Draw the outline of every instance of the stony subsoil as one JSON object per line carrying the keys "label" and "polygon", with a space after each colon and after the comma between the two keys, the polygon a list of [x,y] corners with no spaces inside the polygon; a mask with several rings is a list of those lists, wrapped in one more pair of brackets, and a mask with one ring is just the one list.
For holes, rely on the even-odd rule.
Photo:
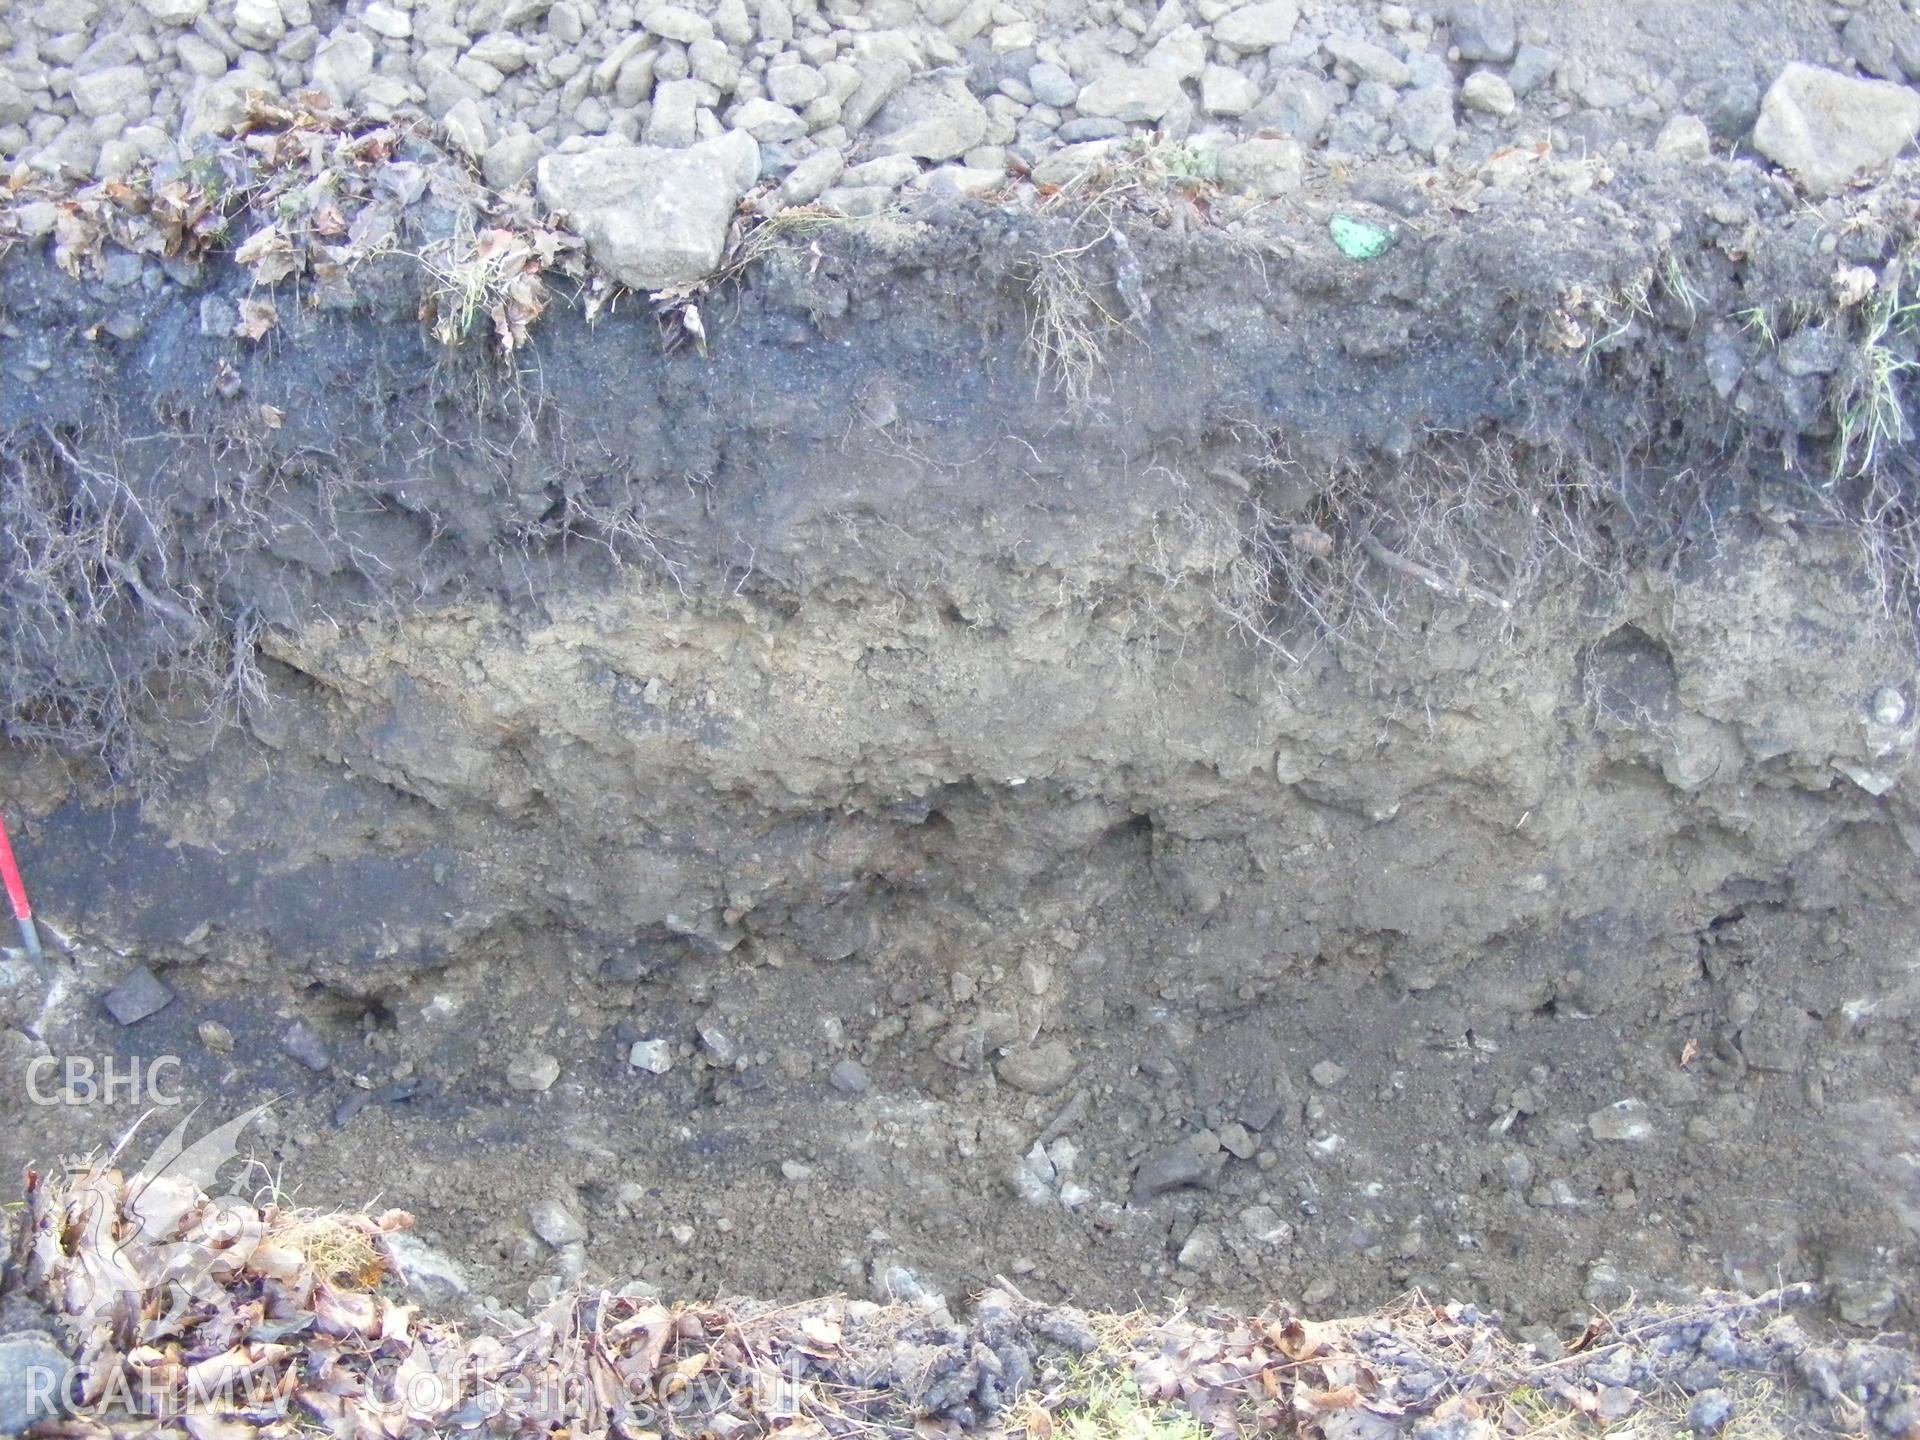
{"label": "stony subsoil", "polygon": [[[1904,11],[1783,12],[1717,79],[1653,69],[1600,10],[1165,8],[1157,15],[717,7],[312,11],[247,0],[238,9],[37,7],[9,17],[23,170],[0,223],[0,360],[10,534],[8,814],[45,918],[70,940],[56,992],[8,971],[9,1164],[110,1142],[140,1103],[44,1105],[45,1063],[180,1056],[179,1096],[222,1113],[277,1094],[259,1156],[279,1187],[406,1205],[440,1251],[438,1303],[527,1305],[581,1274],[773,1297],[963,1291],[1004,1272],[1037,1297],[1124,1309],[1138,1295],[1355,1310],[1417,1286],[1574,1334],[1592,1304],[1815,1280],[1841,1322],[1880,1329],[1909,1320],[1915,1215],[1913,707],[1904,288],[1912,172],[1891,162],[1920,119],[1898,67]],[[552,289],[493,289],[479,235]],[[1341,253],[1329,222],[1372,225],[1392,246],[1373,260]],[[239,100],[268,75],[281,92],[316,83],[336,109]],[[250,133],[167,153],[182,118]],[[199,215],[154,244],[162,197]]]}

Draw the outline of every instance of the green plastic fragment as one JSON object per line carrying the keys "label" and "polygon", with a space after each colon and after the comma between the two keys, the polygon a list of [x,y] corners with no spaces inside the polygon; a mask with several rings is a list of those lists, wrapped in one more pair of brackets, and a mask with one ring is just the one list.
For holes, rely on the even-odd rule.
{"label": "green plastic fragment", "polygon": [[1392,232],[1378,225],[1337,214],[1329,221],[1329,230],[1335,243],[1345,256],[1356,261],[1372,260],[1379,257],[1391,247],[1394,241]]}

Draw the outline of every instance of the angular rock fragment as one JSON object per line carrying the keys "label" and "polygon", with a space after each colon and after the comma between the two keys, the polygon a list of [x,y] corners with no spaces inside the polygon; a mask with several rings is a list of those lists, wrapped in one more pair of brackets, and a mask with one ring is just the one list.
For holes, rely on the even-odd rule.
{"label": "angular rock fragment", "polygon": [[590,256],[616,280],[635,289],[652,290],[696,282],[719,267],[734,209],[751,178],[742,183],[743,172],[758,176],[758,145],[739,131],[677,151],[631,144],[613,145],[575,154],[546,157],[536,166],[538,193],[549,209],[567,212],[587,243]]}
{"label": "angular rock fragment", "polygon": [[1766,93],[1752,137],[1755,149],[1794,176],[1803,187],[1814,194],[1831,194],[1891,162],[1920,133],[1920,95],[1907,87],[1882,81],[1856,79],[1830,70],[1794,62],[1787,65]]}

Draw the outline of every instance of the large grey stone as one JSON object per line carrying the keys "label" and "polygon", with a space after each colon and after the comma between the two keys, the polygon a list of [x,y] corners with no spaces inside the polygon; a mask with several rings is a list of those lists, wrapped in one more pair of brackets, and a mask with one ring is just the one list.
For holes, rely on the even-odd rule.
{"label": "large grey stone", "polygon": [[229,68],[227,58],[222,51],[195,33],[188,32],[179,36],[175,43],[175,51],[181,62],[192,75],[209,79],[222,77]]}
{"label": "large grey stone", "polygon": [[881,214],[894,202],[894,192],[890,187],[876,186],[835,185],[819,196],[818,204],[824,209],[849,218],[863,218]]}
{"label": "large grey stone", "polygon": [[641,17],[641,25],[651,33],[666,39],[689,44],[699,40],[712,38],[713,28],[711,22],[694,12],[679,6],[663,5],[649,11]]}
{"label": "large grey stone", "polygon": [[1036,100],[1060,110],[1072,106],[1078,97],[1079,85],[1066,70],[1057,65],[1044,61],[1038,61],[1028,69],[1027,82]]}
{"label": "large grey stone", "polygon": [[997,1077],[1011,1088],[1033,1095],[1050,1095],[1065,1087],[1077,1070],[1078,1064],[1070,1048],[1057,1038],[1015,1047],[996,1066]]}
{"label": "large grey stone", "polygon": [[383,3],[379,0],[371,0],[360,14],[361,24],[387,39],[407,39],[413,34],[412,16],[395,6]]}
{"label": "large grey stone", "polygon": [[1452,9],[1450,19],[1452,42],[1463,61],[1503,62],[1513,58],[1517,45],[1516,25],[1513,10],[1506,0],[1461,0]]}
{"label": "large grey stone", "polygon": [[68,1358],[40,1331],[24,1331],[0,1337],[0,1435],[16,1436],[33,1424],[57,1416],[65,1405],[72,1369]]}
{"label": "large grey stone", "polygon": [[567,212],[587,243],[590,256],[616,280],[635,289],[652,290],[695,282],[719,267],[735,206],[758,174],[758,147],[749,135],[738,131],[679,151],[627,144],[544,158],[537,167],[537,190],[545,206]]}
{"label": "large grey stone", "polygon": [[1889,163],[1912,141],[1920,127],[1920,93],[1890,82],[1855,79],[1836,72],[1795,62],[1787,65],[1767,92],[1753,134],[1754,149],[1794,175],[1803,187],[1814,194],[1831,194]]}
{"label": "large grey stone", "polygon": [[1291,138],[1252,138],[1229,147],[1219,156],[1218,172],[1221,183],[1231,189],[1260,198],[1272,198],[1299,190],[1304,178],[1304,157],[1300,144]]}
{"label": "large grey stone", "polygon": [[645,139],[650,146],[670,148],[684,148],[693,144],[697,134],[696,126],[701,88],[697,82],[681,79],[662,82],[655,90],[650,114],[645,128]]}
{"label": "large grey stone", "polygon": [[522,132],[501,137],[489,147],[482,161],[483,174],[488,185],[499,192],[509,189],[532,171],[543,150],[543,146],[537,136]]}
{"label": "large grey stone", "polygon": [[1393,127],[1417,152],[1435,159],[1457,136],[1452,92],[1448,89],[1430,88],[1408,92],[1392,116]]}
{"label": "large grey stone", "polygon": [[1654,1127],[1648,1108],[1644,1102],[1632,1098],[1619,1101],[1590,1113],[1587,1118],[1588,1127],[1594,1138],[1604,1141],[1635,1143],[1643,1142],[1653,1135]]}
{"label": "large grey stone", "polygon": [[280,1036],[280,1047],[291,1057],[309,1069],[318,1072],[324,1072],[331,1067],[331,1053],[323,1037],[304,1019],[295,1019]]}
{"label": "large grey stone", "polygon": [[557,1199],[546,1199],[529,1206],[529,1222],[534,1232],[540,1239],[557,1248],[569,1244],[583,1242],[589,1237],[587,1228],[565,1203]]}
{"label": "large grey stone", "polygon": [[1550,81],[1557,70],[1559,61],[1557,53],[1539,45],[1523,44],[1517,47],[1512,65],[1507,74],[1508,83],[1516,95],[1524,95]]}
{"label": "large grey stone", "polygon": [[1261,2],[1244,6],[1220,18],[1213,26],[1213,38],[1222,45],[1242,53],[1266,51],[1290,40],[1298,20],[1298,6],[1295,0],[1261,0]]}
{"label": "large grey stone", "polygon": [[1119,69],[1098,78],[1082,88],[1077,103],[1082,115],[1107,117],[1126,122],[1157,120],[1183,101],[1184,93],[1179,78],[1164,71],[1140,69]]}
{"label": "large grey stone", "polygon": [[13,125],[24,125],[35,113],[34,99],[22,86],[3,70],[0,70],[0,126]]}
{"label": "large grey stone", "polygon": [[[647,100],[653,90],[658,53],[653,50],[643,50],[627,57],[615,72],[611,88],[614,105],[621,109],[630,109]],[[691,143],[692,136],[690,132],[686,143]]]}
{"label": "large grey stone", "polygon": [[1362,78],[1397,87],[1406,85],[1412,76],[1406,63],[1381,46],[1359,38],[1332,34],[1323,43],[1325,50],[1336,60]]}
{"label": "large grey stone", "polygon": [[373,74],[374,52],[372,42],[358,31],[341,31],[320,46],[312,62],[311,73],[313,84],[337,104],[350,105]]}
{"label": "large grey stone", "polygon": [[1201,108],[1208,114],[1224,116],[1241,116],[1253,109],[1259,100],[1259,89],[1254,82],[1233,68],[1219,65],[1207,65],[1200,78]]}
{"label": "large grey stone", "polygon": [[912,74],[912,67],[905,58],[890,51],[883,51],[863,59],[859,65],[856,88],[843,101],[842,122],[850,135],[859,133],[885,104],[904,87]]}
{"label": "large grey stone", "polygon": [[799,139],[807,133],[808,127],[800,115],[786,105],[762,98],[754,98],[743,103],[732,115],[732,125],[751,134],[758,143],[771,144]]}
{"label": "large grey stone", "polygon": [[1479,71],[1467,77],[1461,89],[1461,100],[1465,108],[1498,117],[1511,116],[1515,111],[1517,102],[1512,88],[1504,78],[1491,71]]}
{"label": "large grey stone", "polygon": [[1656,137],[1653,148],[1655,154],[1668,158],[1692,161],[1702,161],[1710,158],[1712,151],[1712,136],[1704,121],[1692,114],[1678,114],[1669,119]]}
{"label": "large grey stone", "polygon": [[159,24],[173,26],[185,26],[194,24],[207,9],[208,0],[141,0],[142,8]]}
{"label": "large grey stone", "polygon": [[734,92],[742,77],[742,69],[739,60],[723,42],[717,39],[707,39],[694,42],[688,47],[687,54],[692,77],[712,87],[718,95],[727,95]]}
{"label": "large grey stone", "polygon": [[1309,144],[1320,137],[1332,113],[1332,104],[1328,95],[1328,83],[1315,73],[1302,69],[1286,69],[1274,76],[1271,91],[1245,116],[1248,126],[1277,131]]}
{"label": "large grey stone", "polygon": [[248,112],[247,95],[251,90],[265,88],[258,78],[245,72],[230,72],[216,79],[203,81],[195,87],[188,98],[181,130],[181,139],[189,143],[202,136],[222,134],[234,130],[246,120]]}
{"label": "large grey stone", "polygon": [[873,147],[879,154],[909,156],[934,161],[954,160],[983,141],[989,120],[985,108],[959,79],[911,85],[879,111],[875,124],[881,132]]}
{"label": "large grey stone", "polygon": [[494,31],[482,36],[469,47],[468,56],[485,64],[505,75],[514,74],[525,67],[529,59],[529,48],[519,37]]}
{"label": "large grey stone", "polygon": [[1183,1139],[1151,1152],[1139,1163],[1134,1176],[1133,1201],[1139,1203],[1184,1188],[1211,1186],[1219,1167],[1209,1159],[1191,1139]]}
{"label": "large grey stone", "polygon": [[[798,205],[810,203],[838,181],[844,169],[844,154],[837,149],[827,148],[818,151],[800,161],[785,177],[780,187],[780,197],[785,203]],[[835,1067],[835,1074],[839,1074],[839,1067]]]}
{"label": "large grey stone", "polygon": [[235,39],[248,48],[267,49],[284,36],[288,27],[283,9],[278,0],[235,0],[232,23]]}
{"label": "large grey stone", "polygon": [[840,184],[865,187],[876,186],[895,189],[908,183],[920,173],[918,166],[910,156],[886,156],[848,167]]}
{"label": "large grey stone", "polygon": [[789,107],[804,108],[826,92],[826,81],[818,69],[804,64],[785,63],[771,67],[766,71],[765,82],[769,96],[778,103]]}
{"label": "large grey stone", "polygon": [[150,94],[147,72],[137,63],[104,68],[74,77],[70,83],[70,92],[76,109],[89,119],[116,113],[132,119],[145,117],[150,111]]}
{"label": "large grey stone", "polygon": [[396,1265],[400,1282],[406,1290],[431,1304],[446,1305],[464,1298],[470,1292],[470,1283],[463,1269],[455,1260],[410,1232],[389,1233],[383,1240]]}
{"label": "large grey stone", "polygon": [[1841,36],[1843,47],[1865,73],[1889,80],[1920,79],[1920,14],[1908,15],[1897,13],[1888,7],[1884,10],[1858,12],[1847,21]]}
{"label": "large grey stone", "polygon": [[1205,38],[1189,24],[1183,24],[1166,34],[1153,47],[1142,62],[1145,69],[1165,71],[1185,81],[1199,78],[1207,63],[1207,46]]}

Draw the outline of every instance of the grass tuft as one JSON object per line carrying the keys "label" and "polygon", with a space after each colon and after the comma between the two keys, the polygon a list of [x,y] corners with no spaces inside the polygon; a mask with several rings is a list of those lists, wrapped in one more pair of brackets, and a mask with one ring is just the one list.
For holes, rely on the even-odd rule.
{"label": "grass tuft", "polygon": [[1835,475],[1862,476],[1873,470],[1885,449],[1904,445],[1914,434],[1899,391],[1902,378],[1920,368],[1912,352],[1916,324],[1920,324],[1920,301],[1902,301],[1898,264],[1890,267],[1889,279],[1863,308],[1863,333],[1846,369],[1838,377],[1834,409],[1837,428],[1833,465]]}
{"label": "grass tuft", "polygon": [[1060,1379],[1043,1392],[1029,1392],[1013,1414],[1009,1434],[1023,1433],[1031,1440],[1211,1440],[1213,1432],[1185,1406],[1148,1404],[1131,1375],[1096,1360],[1067,1364]]}

